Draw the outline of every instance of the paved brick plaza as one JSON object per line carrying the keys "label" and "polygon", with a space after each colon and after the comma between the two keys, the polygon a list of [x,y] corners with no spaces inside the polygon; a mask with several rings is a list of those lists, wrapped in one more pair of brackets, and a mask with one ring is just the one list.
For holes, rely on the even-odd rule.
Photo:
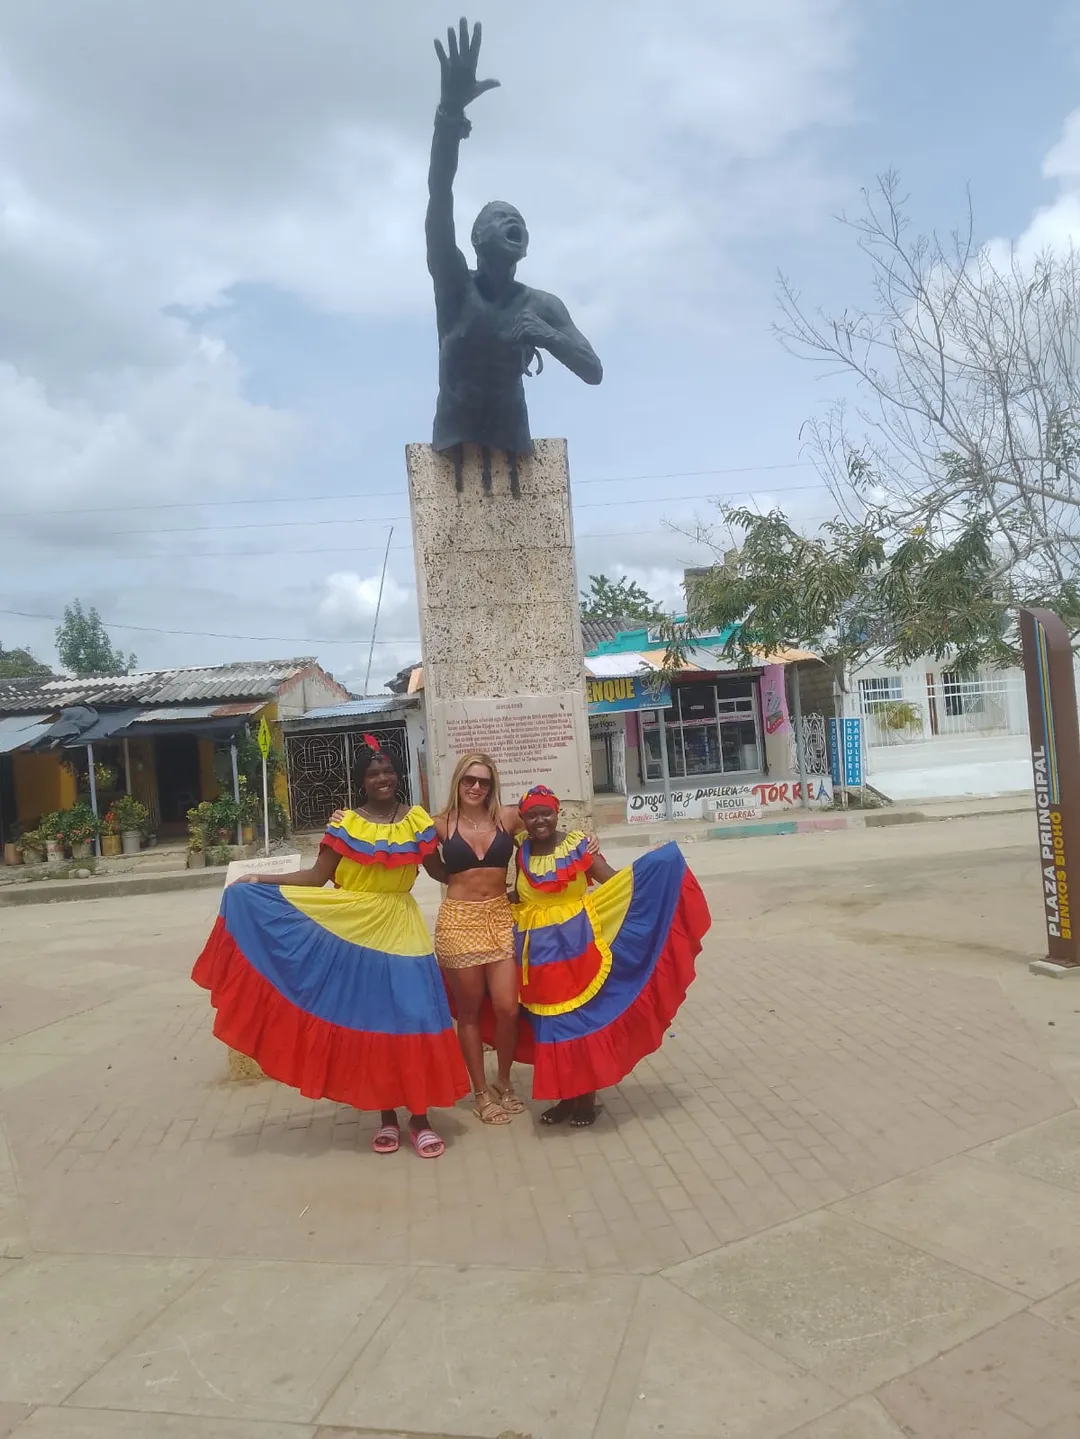
{"label": "paved brick plaza", "polygon": [[[732,1435],[742,1439],[1029,1438],[1080,1434],[1080,1131],[1074,1100],[1080,990],[1027,976],[1024,953],[1039,943],[1023,824],[1000,820],[953,824],[950,835],[860,834],[692,849],[716,919],[693,991],[661,1053],[606,1099],[606,1113],[592,1132],[540,1131],[528,1117],[503,1130],[481,1129],[465,1109],[441,1117],[449,1153],[436,1163],[369,1153],[373,1119],[266,1084],[230,1085],[205,1002],[186,975],[216,905],[208,892],[2,911],[0,935],[0,1246],[0,1435],[233,1439],[361,1433],[490,1436]],[[955,907],[984,926],[984,946],[956,937]]]}

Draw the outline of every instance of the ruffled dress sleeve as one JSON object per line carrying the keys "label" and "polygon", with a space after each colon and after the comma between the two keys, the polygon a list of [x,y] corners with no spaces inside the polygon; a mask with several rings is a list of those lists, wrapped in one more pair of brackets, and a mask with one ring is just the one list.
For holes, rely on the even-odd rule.
{"label": "ruffled dress sleeve", "polygon": [[422,806],[413,806],[401,820],[392,825],[377,825],[353,811],[346,811],[340,824],[328,826],[321,843],[343,858],[361,865],[375,865],[390,869],[406,866],[418,866],[439,847],[433,819]]}

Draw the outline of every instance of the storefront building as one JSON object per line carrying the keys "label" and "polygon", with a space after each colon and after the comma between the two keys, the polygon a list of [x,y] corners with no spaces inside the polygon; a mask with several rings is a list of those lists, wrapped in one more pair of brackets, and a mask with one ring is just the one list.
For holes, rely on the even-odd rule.
{"label": "storefront building", "polygon": [[[790,651],[764,658],[760,668],[740,671],[721,654],[727,635],[710,636],[690,648],[669,687],[657,689],[657,673],[665,658],[644,630],[626,633],[597,647],[586,658],[590,726],[595,794],[624,796],[627,820],[657,815],[660,796],[673,796],[672,817],[696,817],[711,805],[736,811],[794,805],[828,803],[832,791],[819,763],[811,773],[804,754],[801,770],[795,739],[796,725],[789,708],[789,696],[798,686],[800,669],[823,669],[814,655]],[[824,726],[822,715],[798,716],[801,735]]]}

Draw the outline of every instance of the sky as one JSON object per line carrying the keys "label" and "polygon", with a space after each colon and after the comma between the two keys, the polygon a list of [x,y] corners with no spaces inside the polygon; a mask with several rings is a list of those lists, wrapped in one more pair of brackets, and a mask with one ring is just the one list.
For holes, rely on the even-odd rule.
{"label": "sky", "polygon": [[[74,597],[99,609],[115,642],[146,668],[313,655],[357,693],[364,687],[384,554],[390,547],[370,688],[420,655],[403,447],[431,436],[437,363],[432,296],[422,250],[427,158],[440,72],[431,41],[458,17],[443,4],[281,0],[0,0],[0,641],[55,663],[55,619]],[[604,384],[586,388],[552,361],[527,388],[533,434],[568,438],[580,574],[628,575],[674,607],[684,566],[710,558],[682,532],[715,514],[715,499],[784,509],[809,527],[834,508],[800,436],[837,396],[837,378],[786,352],[775,337],[778,274],[788,275],[809,306],[835,310],[867,301],[869,271],[838,216],[858,209],[860,188],[897,169],[917,228],[947,232],[963,220],[969,187],[980,241],[1033,248],[1080,238],[1080,0],[737,0],[486,2],[480,73],[502,83],[475,103],[455,194],[461,244],[482,202],[503,197],[523,209],[532,241],[519,278],[561,296],[605,363]]]}

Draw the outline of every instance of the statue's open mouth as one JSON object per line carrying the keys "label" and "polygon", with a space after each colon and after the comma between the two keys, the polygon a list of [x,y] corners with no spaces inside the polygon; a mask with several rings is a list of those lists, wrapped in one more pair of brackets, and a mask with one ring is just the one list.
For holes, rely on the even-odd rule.
{"label": "statue's open mouth", "polygon": [[509,224],[505,231],[505,237],[509,244],[519,249],[524,242],[524,235],[521,227],[515,224]]}

